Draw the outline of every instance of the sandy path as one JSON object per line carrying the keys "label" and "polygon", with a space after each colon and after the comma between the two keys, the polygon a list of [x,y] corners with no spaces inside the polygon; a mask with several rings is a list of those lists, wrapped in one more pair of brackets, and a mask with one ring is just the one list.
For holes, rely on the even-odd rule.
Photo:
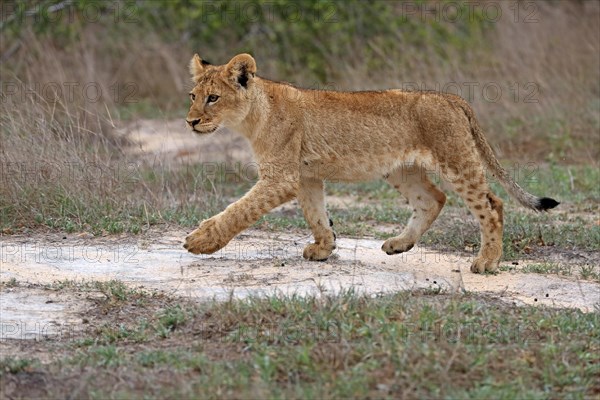
{"label": "sandy path", "polygon": [[[282,294],[318,294],[322,292],[332,293],[351,288],[359,292],[380,293],[423,288],[453,292],[460,291],[487,293],[517,304],[540,304],[558,307],[573,307],[592,312],[600,301],[600,285],[593,282],[552,275],[501,272],[497,275],[476,275],[469,271],[470,257],[441,253],[422,247],[417,247],[402,255],[388,256],[380,250],[381,240],[340,238],[334,256],[326,262],[308,262],[301,257],[303,247],[311,237],[287,234],[269,234],[262,231],[250,230],[239,236],[217,254],[196,256],[186,252],[181,246],[185,232],[177,230],[160,235],[98,238],[85,239],[77,236],[45,235],[34,238],[17,236],[3,237],[0,247],[0,280],[5,282],[13,278],[20,282],[43,284],[61,280],[106,280],[117,279],[131,285],[161,290],[176,296],[205,300],[213,298],[222,299],[231,295],[241,298],[249,295]],[[10,301],[3,295],[3,309]],[[13,303],[21,304],[17,297]]]}

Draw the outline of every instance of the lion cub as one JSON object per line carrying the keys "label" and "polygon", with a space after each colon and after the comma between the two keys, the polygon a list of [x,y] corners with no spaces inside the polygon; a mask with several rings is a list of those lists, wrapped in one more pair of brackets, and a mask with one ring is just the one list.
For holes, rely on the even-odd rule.
{"label": "lion cub", "polygon": [[208,134],[224,126],[245,136],[250,142],[259,166],[260,179],[248,193],[219,214],[202,222],[186,239],[184,247],[192,253],[213,253],[225,246],[234,236],[250,226],[271,209],[296,197],[314,236],[315,242],[304,247],[303,257],[310,260],[326,260],[335,248],[335,237],[325,208],[323,180],[354,181],[384,178],[408,199],[414,211],[407,226],[399,236],[387,239],[381,249],[390,255],[409,251],[437,217],[447,198],[428,177],[432,172],[438,174],[461,197],[481,225],[481,248],[471,267],[471,272],[495,271],[502,255],[503,203],[489,188],[485,173],[488,168],[509,194],[525,207],[539,211],[555,208],[559,203],[552,199],[533,196],[518,186],[497,160],[480,127],[469,104],[458,96],[438,93],[410,92],[398,90],[349,92],[307,90],[257,77],[255,60],[249,54],[238,54],[225,65],[210,65],[195,54],[189,66],[195,86],[190,93],[191,105],[186,121],[193,131],[199,134]]}

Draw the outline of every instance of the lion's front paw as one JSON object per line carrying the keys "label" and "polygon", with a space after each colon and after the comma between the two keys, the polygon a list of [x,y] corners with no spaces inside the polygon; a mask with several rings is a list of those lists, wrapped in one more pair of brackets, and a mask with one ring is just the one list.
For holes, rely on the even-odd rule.
{"label": "lion's front paw", "polygon": [[210,254],[216,252],[227,244],[229,240],[223,239],[216,228],[216,218],[212,218],[202,222],[199,227],[186,237],[184,247],[190,252],[196,254]]}
{"label": "lion's front paw", "polygon": [[482,256],[478,256],[473,262],[471,266],[471,272],[476,273],[494,272],[498,269],[499,260],[489,259]]}
{"label": "lion's front paw", "polygon": [[415,243],[414,241],[401,238],[397,237],[393,237],[385,241],[381,248],[386,254],[390,255],[397,254],[409,251],[413,248]]}
{"label": "lion's front paw", "polygon": [[304,248],[303,255],[304,258],[311,261],[323,261],[327,259],[331,254],[335,248],[335,244],[326,245],[315,243],[313,243],[308,245]]}

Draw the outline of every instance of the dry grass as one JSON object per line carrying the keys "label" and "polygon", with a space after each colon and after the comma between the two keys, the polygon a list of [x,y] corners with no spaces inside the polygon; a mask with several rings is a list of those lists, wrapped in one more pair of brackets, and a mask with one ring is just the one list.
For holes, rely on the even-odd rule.
{"label": "dry grass", "polygon": [[[71,229],[85,229],[103,217],[107,222],[96,225],[99,230],[118,230],[112,224],[132,216],[149,224],[153,221],[198,218],[222,206],[224,194],[199,189],[193,172],[180,173],[162,168],[160,161],[151,167],[129,158],[123,150],[127,143],[115,135],[114,126],[124,119],[179,117],[185,113],[189,86],[187,63],[193,51],[200,51],[214,62],[225,62],[231,55],[225,43],[192,43],[183,39],[170,44],[156,33],[133,24],[112,31],[107,21],[86,26],[77,39],[64,46],[64,41],[24,29],[18,49],[0,64],[3,88],[0,139],[2,161],[0,227],[47,225]],[[404,31],[389,39],[398,42],[396,54],[378,53],[378,38],[367,42],[357,35],[347,50],[348,58],[326,60],[329,85],[341,89],[409,87],[443,88],[447,82],[458,82],[462,95],[469,98],[468,83],[476,84],[472,101],[492,143],[498,147],[501,158],[537,162],[597,164],[600,153],[596,135],[600,126],[600,68],[598,35],[600,6],[595,2],[541,4],[535,3],[537,23],[514,22],[510,3],[503,4],[503,17],[486,28],[479,39],[472,41],[474,48],[449,50],[442,56],[431,42],[419,47],[404,40]],[[302,65],[294,65],[297,75],[283,75],[270,57],[262,36],[253,34],[244,42],[255,53],[263,75],[311,86]],[[484,101],[482,87],[487,83],[497,83],[503,90],[502,98],[494,102]],[[530,81],[538,85],[537,102],[524,103]],[[3,56],[15,43],[3,40],[0,45]],[[65,217],[74,222],[53,224],[51,220]],[[514,82],[519,89],[518,100],[510,89]],[[140,223],[135,223],[130,230],[138,231]],[[365,56],[378,57],[375,64]],[[180,213],[177,217],[164,217],[170,213]],[[103,93],[97,99],[94,88]],[[85,86],[93,85],[86,95]]]}

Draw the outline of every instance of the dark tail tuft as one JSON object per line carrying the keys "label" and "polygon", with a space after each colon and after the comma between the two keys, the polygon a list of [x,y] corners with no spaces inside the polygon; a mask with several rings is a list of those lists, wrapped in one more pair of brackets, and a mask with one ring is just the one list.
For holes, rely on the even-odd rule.
{"label": "dark tail tuft", "polygon": [[543,197],[544,198],[540,198],[535,208],[539,211],[546,211],[546,210],[554,208],[560,204],[559,202],[551,198]]}

